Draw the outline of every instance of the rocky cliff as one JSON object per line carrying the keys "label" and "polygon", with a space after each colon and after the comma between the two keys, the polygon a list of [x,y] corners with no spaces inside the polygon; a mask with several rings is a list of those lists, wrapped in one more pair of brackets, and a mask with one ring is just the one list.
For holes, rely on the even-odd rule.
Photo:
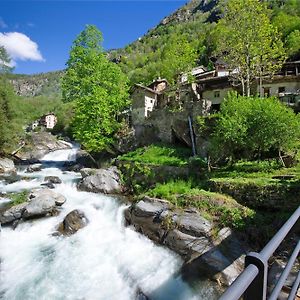
{"label": "rocky cliff", "polygon": [[52,96],[60,96],[61,92],[60,84],[61,78],[63,74],[63,71],[58,71],[54,72],[51,72],[39,74],[29,75],[22,75],[14,74],[10,76],[10,80],[13,86],[16,93],[20,96],[30,97],[41,96],[41,95],[49,97]]}

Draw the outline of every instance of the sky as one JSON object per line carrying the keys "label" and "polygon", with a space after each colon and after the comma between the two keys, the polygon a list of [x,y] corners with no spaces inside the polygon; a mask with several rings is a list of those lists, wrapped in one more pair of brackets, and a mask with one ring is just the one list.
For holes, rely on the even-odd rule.
{"label": "sky", "polygon": [[106,50],[123,47],[144,35],[147,31],[155,26],[165,17],[169,15],[188,1],[177,0],[154,0],[150,1],[142,0],[131,1],[121,0],[95,0],[91,1],[83,0],[72,1],[68,0],[54,0],[50,1],[42,0],[28,1],[0,0],[0,46],[4,46],[11,58],[11,63],[14,67],[14,73],[23,74],[31,74],[64,69],[72,43],[76,37],[84,28],[86,24],[94,24],[103,32],[104,41],[103,45]]}

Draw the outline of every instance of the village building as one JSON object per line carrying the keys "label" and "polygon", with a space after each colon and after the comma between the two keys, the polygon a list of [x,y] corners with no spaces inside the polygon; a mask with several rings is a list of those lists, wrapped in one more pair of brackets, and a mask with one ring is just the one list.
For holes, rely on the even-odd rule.
{"label": "village building", "polygon": [[137,84],[133,87],[131,95],[132,101],[132,113],[131,111],[133,125],[135,124],[142,123],[146,118],[150,116],[151,112],[157,107],[162,107],[166,98],[164,94],[163,94],[165,90],[168,86],[168,81],[165,79],[161,79],[159,78],[151,83],[150,85],[146,86],[140,85],[142,84]]}
{"label": "village building", "polygon": [[57,118],[54,113],[53,113],[49,112],[51,113],[46,114],[41,117],[39,122],[41,126],[43,126],[48,129],[53,129],[57,122]]}

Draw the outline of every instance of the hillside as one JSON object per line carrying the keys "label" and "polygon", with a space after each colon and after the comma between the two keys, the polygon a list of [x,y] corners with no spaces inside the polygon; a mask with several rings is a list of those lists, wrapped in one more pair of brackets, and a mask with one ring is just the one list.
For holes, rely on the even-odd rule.
{"label": "hillside", "polygon": [[20,96],[30,97],[43,96],[51,98],[61,98],[60,81],[64,71],[56,71],[54,72],[50,72],[38,74],[31,75],[15,74],[10,74],[9,78],[14,87],[16,94]]}
{"label": "hillside", "polygon": [[[131,84],[138,83],[150,83],[154,78],[161,77],[165,77],[166,71],[170,64],[165,58],[164,50],[171,47],[177,37],[182,37],[197,54],[198,59],[193,64],[201,64],[205,66],[209,69],[213,67],[213,63],[214,39],[211,33],[220,14],[219,4],[220,0],[191,0],[172,14],[164,18],[156,27],[149,30],[145,35],[121,49],[115,49],[108,51],[108,56],[110,60],[119,64],[122,69],[128,76]],[[269,7],[273,24],[277,27],[284,43],[286,47],[288,56],[292,59],[298,59],[300,52],[300,1],[289,0],[285,1],[277,0],[265,0]],[[10,75],[17,93],[22,96],[60,96],[60,81],[63,71],[59,71],[33,75]]]}

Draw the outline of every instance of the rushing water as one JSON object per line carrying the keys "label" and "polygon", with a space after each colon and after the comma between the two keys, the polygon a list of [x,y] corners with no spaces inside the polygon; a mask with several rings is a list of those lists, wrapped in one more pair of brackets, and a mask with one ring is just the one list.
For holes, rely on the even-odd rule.
{"label": "rushing water", "polygon": [[[80,178],[80,174],[73,172],[65,172],[61,170],[62,162],[74,159],[77,147],[67,150],[60,150],[46,155],[43,159],[43,170],[33,173],[26,173],[21,168],[17,174],[30,178],[6,185],[2,181],[0,188],[2,192],[13,192],[40,187],[44,177],[50,175],[59,176],[64,183],[55,186],[55,191],[64,195],[67,200],[58,216],[22,223],[14,230],[8,227],[3,227],[0,236],[0,299],[11,300],[61,300],[65,299],[80,300],[94,300],[98,299],[109,300],[135,300],[138,289],[142,291],[153,300],[176,300],[213,299],[213,289],[208,285],[202,283],[193,288],[183,281],[178,273],[182,263],[181,259],[166,248],[158,246],[132,229],[124,226],[123,213],[126,206],[113,197],[103,195],[77,191],[76,182]],[[71,210],[78,209],[83,210],[89,221],[88,225],[70,237],[56,237],[52,235],[56,227]]]}

